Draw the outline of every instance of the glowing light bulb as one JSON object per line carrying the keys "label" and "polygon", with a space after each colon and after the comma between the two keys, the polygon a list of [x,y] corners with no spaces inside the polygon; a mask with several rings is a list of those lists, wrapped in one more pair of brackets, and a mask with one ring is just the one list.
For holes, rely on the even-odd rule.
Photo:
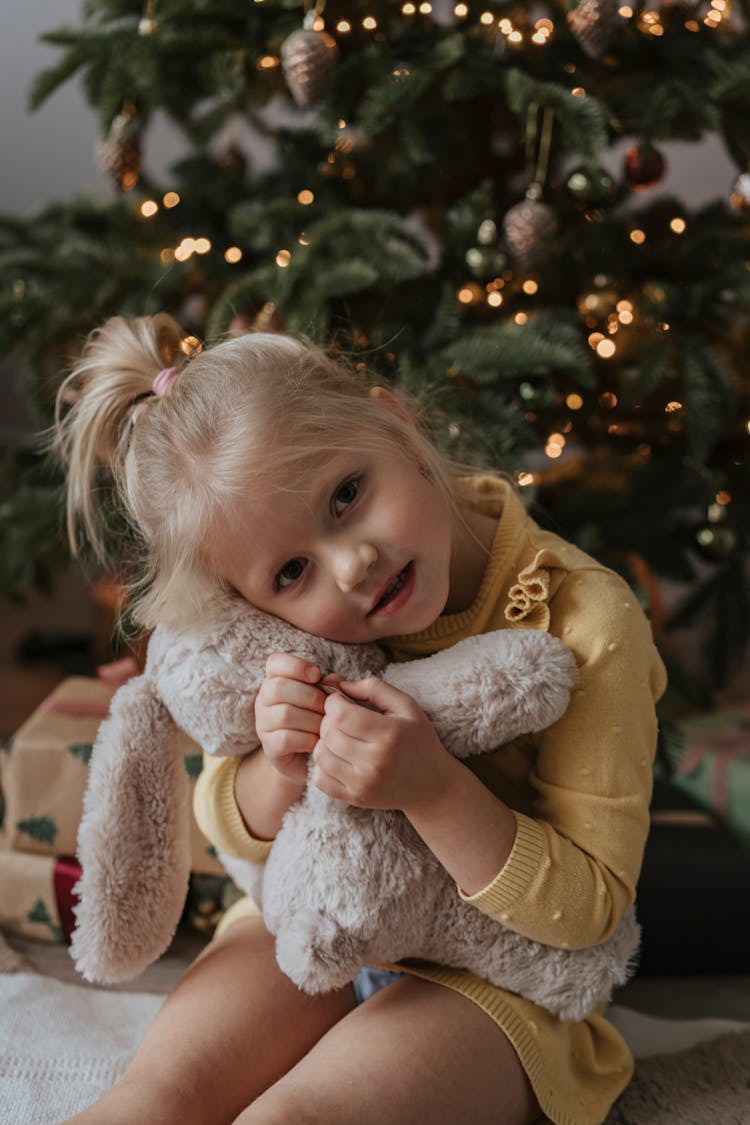
{"label": "glowing light bulb", "polygon": [[304,206],[311,205],[314,201],[314,193],[308,189],[303,189],[297,194],[297,202]]}
{"label": "glowing light bulb", "polygon": [[674,233],[679,234],[683,233],[685,230],[687,225],[684,219],[680,217],[674,217],[669,224],[670,228]]}
{"label": "glowing light bulb", "polygon": [[636,227],[635,229],[631,230],[629,236],[632,242],[637,245],[642,245],[646,240],[646,235],[644,231]]}
{"label": "glowing light bulb", "polygon": [[178,193],[173,191],[165,193],[162,202],[165,208],[172,209],[180,203],[180,197]]}
{"label": "glowing light bulb", "polygon": [[289,250],[285,249],[280,249],[276,255],[275,260],[277,265],[282,268],[285,268],[289,266],[291,259],[291,254]]}
{"label": "glowing light bulb", "polygon": [[141,204],[140,211],[144,218],[150,218],[158,212],[158,204],[153,200],[146,200]]}
{"label": "glowing light bulb", "polygon": [[576,411],[581,409],[583,405],[583,399],[581,395],[577,393],[571,393],[566,398],[566,404],[569,409]]}
{"label": "glowing light bulb", "polygon": [[596,348],[597,354],[602,358],[610,358],[615,354],[616,348],[615,342],[613,340],[605,338],[597,343]]}
{"label": "glowing light bulb", "polygon": [[537,293],[539,288],[537,281],[533,279],[528,279],[523,282],[522,287],[523,292],[528,295],[533,295]]}
{"label": "glowing light bulb", "polygon": [[224,257],[228,264],[237,264],[242,258],[242,251],[240,247],[236,246],[231,246],[224,252]]}

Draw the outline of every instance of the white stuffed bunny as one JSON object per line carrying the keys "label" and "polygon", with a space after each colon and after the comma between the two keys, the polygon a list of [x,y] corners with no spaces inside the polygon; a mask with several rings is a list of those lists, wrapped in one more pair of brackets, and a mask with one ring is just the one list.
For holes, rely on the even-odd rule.
{"label": "white stuffed bunny", "polygon": [[[159,956],[169,944],[181,914],[189,876],[187,778],[174,741],[179,727],[211,754],[244,754],[259,747],[254,725],[254,703],[271,652],[288,651],[353,681],[373,673],[412,696],[428,715],[447,749],[459,759],[492,750],[521,734],[546,728],[564,712],[576,672],[573,656],[558,639],[541,632],[510,629],[470,638],[432,657],[390,666],[379,646],[337,644],[306,634],[236,598],[218,599],[192,629],[157,627],[150,641],[145,673],[118,689],[94,746],[77,851],[83,868],[71,952],[80,971],[90,980],[113,982],[132,977]],[[500,987],[519,993],[565,1019],[580,1019],[624,981],[638,945],[639,928],[631,910],[608,941],[586,950],[561,950],[524,938],[462,900],[454,883],[400,811],[363,810],[329,798],[310,784],[302,798],[288,811],[264,866],[221,854],[220,858],[236,883],[260,904],[268,930],[275,935],[278,965],[299,987],[310,993],[326,991],[351,981],[361,966],[417,958],[471,970]]]}

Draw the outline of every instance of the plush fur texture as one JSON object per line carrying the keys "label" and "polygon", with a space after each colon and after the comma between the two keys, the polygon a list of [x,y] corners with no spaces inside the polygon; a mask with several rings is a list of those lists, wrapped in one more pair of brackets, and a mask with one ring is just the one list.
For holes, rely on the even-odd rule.
{"label": "plush fur texture", "polygon": [[[158,628],[151,639],[145,673],[120,689],[95,743],[78,849],[84,872],[71,952],[87,979],[109,982],[130,978],[161,954],[174,933],[186,892],[189,864],[185,774],[173,741],[178,726],[213,754],[243,754],[258,747],[253,706],[269,653],[288,650],[351,680],[373,673],[413,696],[432,720],[446,748],[460,759],[491,750],[521,734],[546,728],[564,713],[576,672],[572,655],[558,639],[541,632],[511,629],[468,639],[427,659],[389,666],[378,646],[336,644],[306,634],[235,599],[219,600],[193,629]],[[417,958],[470,969],[496,984],[533,1000],[564,1019],[580,1019],[625,980],[640,937],[632,910],[607,942],[587,950],[559,950],[524,938],[461,900],[454,884],[401,812],[359,809],[330,798],[311,785],[286,815],[265,866],[221,855],[229,874],[260,903],[283,971],[308,994],[326,991],[349,982],[363,964]]]}

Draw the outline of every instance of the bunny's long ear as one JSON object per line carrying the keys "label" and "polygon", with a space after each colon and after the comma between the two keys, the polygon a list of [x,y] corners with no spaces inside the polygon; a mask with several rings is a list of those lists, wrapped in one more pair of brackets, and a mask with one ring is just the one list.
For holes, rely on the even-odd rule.
{"label": "bunny's long ear", "polygon": [[187,774],[176,748],[176,727],[149,677],[143,675],[128,682],[114,695],[109,716],[102,724],[95,741],[78,840],[78,857],[84,872],[77,886],[79,903],[75,910],[77,923],[71,943],[71,954],[86,980],[112,984],[136,976],[166,949],[177,926],[186,894],[190,866]]}

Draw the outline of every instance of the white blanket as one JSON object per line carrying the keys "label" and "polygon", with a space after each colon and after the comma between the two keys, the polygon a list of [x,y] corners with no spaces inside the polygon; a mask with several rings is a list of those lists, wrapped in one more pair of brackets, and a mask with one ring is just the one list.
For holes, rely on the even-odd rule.
{"label": "white blanket", "polygon": [[[120,1077],[164,999],[158,995],[116,992],[64,983],[32,972],[0,972],[0,1122],[4,1125],[57,1125],[96,1100]],[[736,1021],[714,1019],[683,1021],[661,1020],[614,1006],[610,1014],[638,1057],[660,1052],[683,1050],[697,1042],[748,1026]]]}

